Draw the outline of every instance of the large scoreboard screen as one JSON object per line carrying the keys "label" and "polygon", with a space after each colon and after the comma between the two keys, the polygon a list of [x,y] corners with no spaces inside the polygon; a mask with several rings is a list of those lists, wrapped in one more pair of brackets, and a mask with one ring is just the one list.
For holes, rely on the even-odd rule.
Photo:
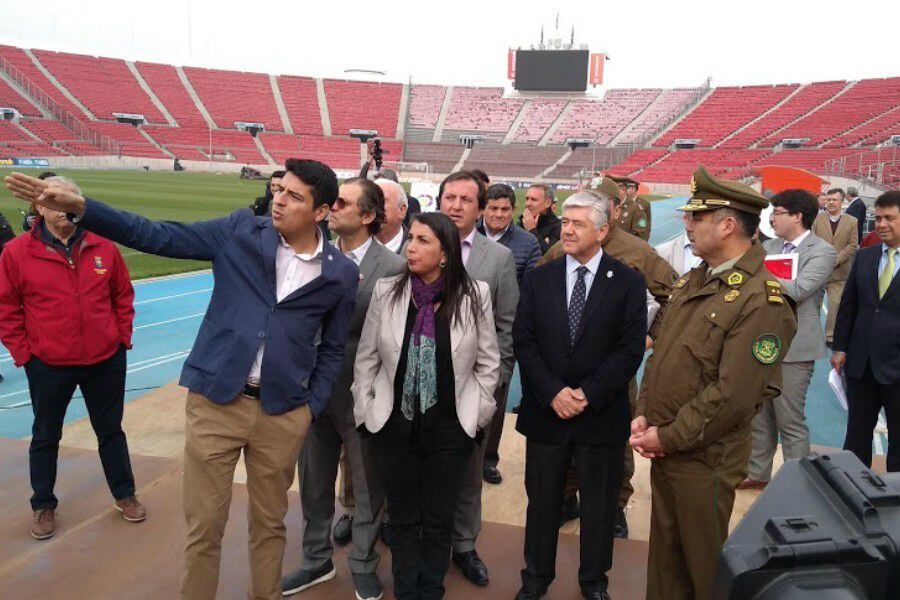
{"label": "large scoreboard screen", "polygon": [[589,50],[516,50],[515,55],[515,73],[514,88],[521,91],[543,91],[584,92],[587,86],[589,54]]}

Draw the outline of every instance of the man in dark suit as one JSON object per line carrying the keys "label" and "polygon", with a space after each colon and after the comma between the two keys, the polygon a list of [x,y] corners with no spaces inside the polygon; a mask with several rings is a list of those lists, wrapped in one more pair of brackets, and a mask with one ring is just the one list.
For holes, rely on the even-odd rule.
{"label": "man in dark suit", "polygon": [[643,359],[647,331],[646,288],[642,275],[602,251],[601,244],[610,227],[612,201],[598,192],[584,191],[571,196],[563,207],[562,238],[566,256],[534,269],[525,276],[514,326],[514,353],[521,366],[523,395],[516,429],[527,437],[525,486],[528,497],[525,540],[525,567],[517,600],[540,599],[554,578],[560,508],[566,473],[573,456],[577,468],[581,501],[581,563],[578,578],[583,597],[592,600],[608,599],[606,574],[612,563],[614,521],[623,468],[622,448],[628,435],[631,412],[627,387]]}
{"label": "man in dark suit", "polygon": [[310,422],[323,414],[344,360],[344,346],[358,284],[358,267],[324,239],[318,225],[325,218],[339,191],[335,173],[322,162],[288,158],[282,192],[273,199],[271,217],[256,217],[246,207],[222,218],[190,224],[152,221],[81,196],[68,189],[15,172],[4,181],[17,197],[69,214],[86,230],[143,252],[171,257],[211,261],[215,283],[209,305],[179,382],[187,388],[183,490],[183,503],[187,528],[182,599],[213,599],[217,590],[222,537],[228,517],[234,471],[242,451],[246,461],[252,597],[273,600],[281,597],[281,572],[285,543],[284,517],[288,507],[287,491],[293,480],[296,462]]}
{"label": "man in dark suit", "polygon": [[900,471],[900,277],[896,276],[900,269],[900,190],[883,193],[875,202],[875,228],[883,243],[857,251],[837,313],[831,363],[836,370],[843,369],[846,376],[849,411],[844,448],[852,451],[867,465],[871,466],[873,432],[881,407],[886,411],[888,430],[887,471]]}
{"label": "man in dark suit", "polygon": [[333,244],[359,267],[360,280],[346,344],[344,364],[324,413],[311,425],[298,464],[303,520],[302,547],[302,567],[283,578],[282,586],[285,596],[301,591],[334,577],[333,548],[330,537],[335,505],[335,482],[342,448],[345,456],[344,465],[352,482],[354,506],[350,529],[353,544],[347,558],[358,599],[371,600],[381,598],[383,591],[376,572],[379,557],[375,550],[380,524],[379,512],[384,496],[368,467],[368,448],[355,427],[351,387],[357,345],[375,283],[378,279],[399,274],[406,264],[402,257],[391,252],[374,239],[384,219],[384,196],[380,187],[367,179],[355,178],[346,181],[340,186],[338,196],[328,217],[330,228],[340,236]]}
{"label": "man in dark suit", "polygon": [[[850,203],[845,211],[845,213],[857,219],[857,227],[858,239],[862,240],[864,236],[865,225],[867,220],[867,208],[865,203],[857,194],[856,188],[851,187],[847,189]],[[827,191],[827,195],[839,194],[843,200],[845,196],[843,190],[838,188]]]}

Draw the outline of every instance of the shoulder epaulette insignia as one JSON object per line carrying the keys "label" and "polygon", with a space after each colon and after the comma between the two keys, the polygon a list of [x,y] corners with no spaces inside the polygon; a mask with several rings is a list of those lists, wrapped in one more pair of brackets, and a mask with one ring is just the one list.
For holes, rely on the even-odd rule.
{"label": "shoulder epaulette insignia", "polygon": [[686,284],[688,280],[688,276],[682,276],[674,285],[675,288],[682,288]]}
{"label": "shoulder epaulette insignia", "polygon": [[728,276],[727,281],[728,284],[737,286],[742,284],[744,280],[744,276],[738,272],[733,272]]}
{"label": "shoulder epaulette insignia", "polygon": [[740,290],[732,289],[724,295],[725,302],[732,302],[737,299],[740,295]]}
{"label": "shoulder epaulette insignia", "polygon": [[783,298],[779,295],[769,295],[767,300],[771,303],[783,304]]}

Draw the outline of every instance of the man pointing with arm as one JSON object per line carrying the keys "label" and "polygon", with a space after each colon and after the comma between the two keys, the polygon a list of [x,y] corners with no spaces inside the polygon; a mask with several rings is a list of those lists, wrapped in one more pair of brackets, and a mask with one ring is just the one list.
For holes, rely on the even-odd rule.
{"label": "man pointing with arm", "polygon": [[20,199],[69,214],[84,229],[143,252],[179,258],[212,260],[215,284],[210,303],[179,382],[187,388],[183,501],[187,531],[182,598],[204,600],[216,596],[222,537],[228,515],[234,469],[242,450],[245,455],[249,501],[250,560],[253,598],[273,600],[281,597],[281,572],[285,541],[284,517],[287,510],[287,489],[292,481],[297,457],[311,420],[323,411],[343,362],[344,346],[358,282],[358,271],[354,263],[326,241],[318,227],[338,194],[337,178],[330,168],[317,161],[288,159],[282,189],[273,199],[270,217],[256,217],[245,207],[224,218],[190,224],[154,221],[113,208],[60,187],[16,172],[5,179],[7,187]]}

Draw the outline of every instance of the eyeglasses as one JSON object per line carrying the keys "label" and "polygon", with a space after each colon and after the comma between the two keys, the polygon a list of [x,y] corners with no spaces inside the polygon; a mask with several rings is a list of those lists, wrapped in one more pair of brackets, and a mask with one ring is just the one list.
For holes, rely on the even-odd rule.
{"label": "eyeglasses", "polygon": [[771,214],[774,215],[786,215],[790,214],[789,211],[785,210],[773,210]]}

